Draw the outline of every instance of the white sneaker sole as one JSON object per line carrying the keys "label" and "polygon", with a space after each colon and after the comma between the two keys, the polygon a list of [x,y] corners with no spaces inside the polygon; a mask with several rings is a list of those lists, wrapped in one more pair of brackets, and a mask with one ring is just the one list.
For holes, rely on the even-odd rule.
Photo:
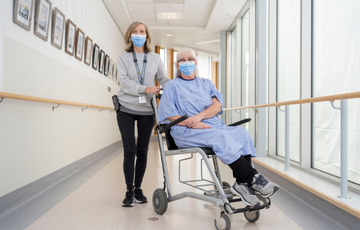
{"label": "white sneaker sole", "polygon": [[275,186],[271,192],[267,194],[264,194],[254,189],[255,191],[255,193],[259,194],[265,198],[267,198],[274,194],[280,187],[279,186]]}
{"label": "white sneaker sole", "polygon": [[241,196],[242,201],[245,205],[254,206],[260,205],[260,201],[256,202],[258,203],[253,204],[245,200],[242,194],[235,189],[234,189],[232,185],[231,188],[230,187],[232,193],[238,195],[240,198]]}
{"label": "white sneaker sole", "polygon": [[147,200],[144,202],[140,200],[138,200],[135,198],[134,197],[134,202],[139,203],[147,203]]}
{"label": "white sneaker sole", "polygon": [[133,207],[134,205],[134,203],[128,205],[123,203],[122,202],[122,206],[125,207]]}

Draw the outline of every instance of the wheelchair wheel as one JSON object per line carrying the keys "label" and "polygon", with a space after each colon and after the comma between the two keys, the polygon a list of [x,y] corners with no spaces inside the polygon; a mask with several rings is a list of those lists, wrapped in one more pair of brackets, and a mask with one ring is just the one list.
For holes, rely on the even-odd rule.
{"label": "wheelchair wheel", "polygon": [[259,210],[255,211],[245,211],[244,214],[245,218],[250,222],[255,222],[260,218],[260,214]]}
{"label": "wheelchair wheel", "polygon": [[220,223],[217,222],[215,218],[214,223],[217,230],[229,230],[231,227],[231,222],[229,217],[223,212],[222,211],[220,219]]}
{"label": "wheelchair wheel", "polygon": [[223,188],[227,189],[225,188],[231,188],[231,186],[228,182],[224,181],[222,183]]}
{"label": "wheelchair wheel", "polygon": [[166,192],[162,189],[159,188],[154,191],[152,200],[153,204],[153,207],[156,213],[160,215],[164,214],[166,212],[168,204],[168,201]]}

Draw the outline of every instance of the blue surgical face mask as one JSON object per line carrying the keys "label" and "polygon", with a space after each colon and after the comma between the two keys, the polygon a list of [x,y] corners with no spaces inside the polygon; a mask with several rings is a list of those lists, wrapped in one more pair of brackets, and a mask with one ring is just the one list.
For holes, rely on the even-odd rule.
{"label": "blue surgical face mask", "polygon": [[144,44],[146,41],[146,35],[131,35],[131,40],[136,47],[141,48]]}
{"label": "blue surgical face mask", "polygon": [[182,73],[187,76],[191,75],[194,72],[195,68],[195,62],[190,62],[186,61],[185,63],[179,64],[179,68],[181,72]]}

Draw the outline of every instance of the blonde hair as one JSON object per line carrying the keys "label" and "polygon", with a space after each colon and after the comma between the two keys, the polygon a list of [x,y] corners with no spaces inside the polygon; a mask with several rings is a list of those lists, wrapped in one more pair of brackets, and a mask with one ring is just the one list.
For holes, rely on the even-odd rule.
{"label": "blonde hair", "polygon": [[[193,49],[184,47],[186,48],[184,48],[180,49],[177,53],[176,60],[176,65],[180,64],[179,63],[179,59],[184,55],[182,54],[188,54],[186,55],[193,57],[197,62],[197,57],[195,51]],[[195,75],[195,77],[199,77],[199,75],[197,65],[195,65],[195,71],[194,69]],[[181,71],[177,68],[176,72],[175,77],[180,77],[181,75]]]}
{"label": "blonde hair", "polygon": [[126,52],[130,52],[134,51],[133,43],[132,43],[131,39],[131,35],[134,29],[139,25],[144,25],[146,31],[147,37],[147,41],[145,42],[144,51],[146,53],[151,52],[152,50],[150,46],[151,42],[151,35],[149,30],[147,26],[143,23],[139,21],[135,21],[129,25],[124,36],[124,41],[126,46],[125,49]]}

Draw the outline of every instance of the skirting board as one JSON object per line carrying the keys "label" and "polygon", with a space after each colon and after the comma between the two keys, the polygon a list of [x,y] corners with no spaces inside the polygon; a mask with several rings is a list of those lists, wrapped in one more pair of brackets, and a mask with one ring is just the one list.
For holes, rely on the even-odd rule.
{"label": "skirting board", "polygon": [[50,174],[46,176],[20,188],[10,193],[0,197],[0,220],[5,218],[7,216],[20,208],[25,204],[29,202],[48,190],[60,183],[67,178],[94,162],[110,153],[115,149],[120,147],[123,141],[118,141],[83,158]]}

